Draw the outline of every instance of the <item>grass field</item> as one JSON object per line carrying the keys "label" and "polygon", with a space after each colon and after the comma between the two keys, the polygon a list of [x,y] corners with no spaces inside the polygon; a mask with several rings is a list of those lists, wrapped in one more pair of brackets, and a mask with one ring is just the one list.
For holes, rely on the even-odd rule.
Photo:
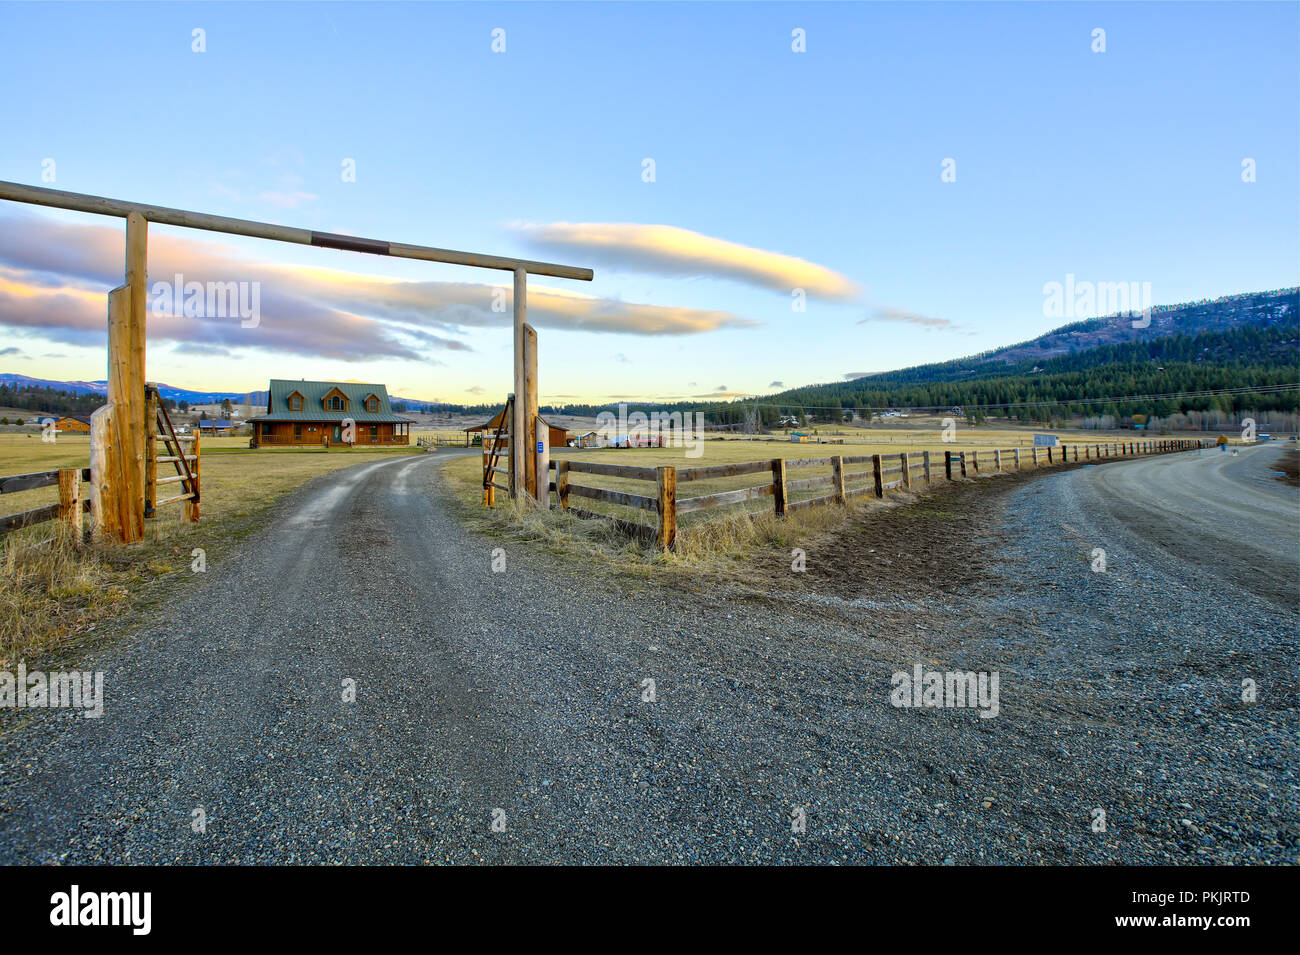
{"label": "grass field", "polygon": [[[245,439],[215,437],[202,439],[202,520],[197,524],[183,523],[179,503],[164,507],[159,517],[146,522],[146,540],[128,547],[104,548],[89,544],[79,549],[56,537],[48,544],[57,525],[46,522],[6,536],[0,553],[0,667],[24,657],[69,650],[101,620],[159,601],[190,577],[191,550],[202,547],[209,564],[222,558],[234,544],[257,528],[266,509],[287,493],[319,475],[379,457],[412,453],[410,449],[333,449],[329,452],[249,451]],[[18,434],[0,434],[0,475],[12,475],[65,467],[87,467],[89,458],[89,437],[61,435],[52,444]],[[0,514],[16,513],[57,501],[57,489],[50,487],[0,496]]]}

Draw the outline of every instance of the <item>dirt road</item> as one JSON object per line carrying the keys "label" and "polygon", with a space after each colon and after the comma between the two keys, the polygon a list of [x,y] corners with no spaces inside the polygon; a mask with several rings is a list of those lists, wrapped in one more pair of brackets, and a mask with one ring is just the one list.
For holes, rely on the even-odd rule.
{"label": "dirt road", "polygon": [[[1210,572],[1180,534],[1184,511],[1161,512],[1168,486],[1250,483],[1205,453],[1044,475],[1015,485],[953,488],[907,510],[880,513],[833,541],[808,541],[808,572],[794,575],[786,553],[772,553],[767,584],[725,589],[702,580],[655,587],[464,533],[443,500],[436,455],[364,465],[318,479],[286,503],[236,560],[212,567],[187,599],[87,665],[105,672],[106,712],[101,720],[42,710],[0,739],[0,862],[914,862],[1297,862],[1295,605],[1270,598],[1297,529],[1270,532],[1274,492],[1259,490],[1226,505],[1232,526],[1203,519],[1222,491],[1184,520],[1257,576]],[[1000,673],[1000,713],[892,706],[891,675],[915,666]],[[948,564],[932,559],[925,535],[895,531],[933,525]],[[1108,550],[1106,573],[1090,569],[1093,548]],[[1258,682],[1258,702],[1241,701],[1242,679]]]}
{"label": "dirt road", "polygon": [[1300,604],[1300,489],[1278,480],[1276,463],[1282,452],[1268,445],[1241,449],[1238,454],[1209,449],[1190,455],[1157,457],[1137,461],[1123,468],[1095,468],[1090,475],[1095,508],[1117,523],[1128,540],[1154,545],[1210,575],[1233,582],[1251,592],[1294,608]]}

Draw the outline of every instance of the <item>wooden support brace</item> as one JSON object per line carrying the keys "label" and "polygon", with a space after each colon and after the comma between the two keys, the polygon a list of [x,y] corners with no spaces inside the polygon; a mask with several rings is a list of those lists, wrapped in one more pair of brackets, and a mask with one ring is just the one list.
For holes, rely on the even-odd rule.
{"label": "wooden support brace", "polygon": [[193,485],[189,493],[193,495],[182,504],[182,515],[185,522],[196,523],[200,521],[200,468],[201,462],[200,439],[200,432],[195,432],[191,450],[195,457],[190,466]]}
{"label": "wooden support brace", "polygon": [[148,387],[147,392],[145,419],[146,444],[145,463],[145,518],[154,516],[157,497],[157,475],[158,455],[157,444],[158,422],[158,406],[159,396],[156,388]]}

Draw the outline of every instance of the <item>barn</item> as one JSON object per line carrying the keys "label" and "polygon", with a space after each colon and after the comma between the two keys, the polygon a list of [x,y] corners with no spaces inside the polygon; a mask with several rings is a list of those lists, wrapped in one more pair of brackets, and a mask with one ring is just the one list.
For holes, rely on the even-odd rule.
{"label": "barn", "polygon": [[[486,433],[485,436],[490,438],[501,426],[505,410],[504,408],[486,422],[482,424],[464,429],[466,436],[466,447],[470,445],[471,435],[475,433]],[[569,439],[569,433],[566,429],[552,425],[539,415],[537,420],[545,422],[549,430],[548,446],[552,448],[566,447]],[[510,428],[507,423],[506,428]]]}
{"label": "barn", "polygon": [[401,417],[393,413],[385,385],[369,383],[272,379],[268,385],[267,413],[249,419],[254,431],[250,447],[266,447],[324,445],[343,443],[365,446],[404,446],[409,444],[411,419]]}
{"label": "barn", "polygon": [[89,433],[90,429],[90,419],[81,417],[71,416],[64,416],[58,418],[53,429],[57,432],[66,433],[70,432],[75,433]]}

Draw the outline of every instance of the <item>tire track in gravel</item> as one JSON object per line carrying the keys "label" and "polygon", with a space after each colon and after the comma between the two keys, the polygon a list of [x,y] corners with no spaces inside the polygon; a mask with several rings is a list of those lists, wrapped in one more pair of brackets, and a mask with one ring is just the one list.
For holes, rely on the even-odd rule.
{"label": "tire track in gravel", "polygon": [[[844,536],[810,544],[808,581],[758,577],[740,589],[707,582],[671,587],[620,578],[528,546],[470,535],[453,518],[438,466],[446,454],[352,468],[314,481],[278,508],[273,521],[188,595],[172,616],[194,622],[182,632],[162,617],[88,665],[107,671],[104,720],[41,712],[0,740],[0,861],[9,862],[1003,862],[1189,862],[1296,861],[1295,708],[1277,675],[1295,669],[1294,614],[1151,545],[1112,514],[1097,474],[1143,461],[953,487],[917,503],[931,510],[923,532],[909,535],[908,508],[875,510]],[[1004,672],[1002,715],[893,709],[889,674],[919,659],[940,667]],[[1261,677],[1261,705],[1246,708],[1230,692],[1243,671]],[[1088,545],[1102,539],[1114,549],[1113,574],[1088,571]],[[1112,811],[1112,831],[1099,837],[1088,826],[1091,806]],[[190,832],[190,811],[203,804],[210,816],[206,835]],[[946,567],[928,554],[943,544],[954,562],[976,557],[970,568]],[[793,806],[807,810],[808,832],[791,832]],[[342,678],[357,680],[357,703],[340,701]],[[507,571],[491,572],[493,548],[507,550]],[[644,678],[657,680],[657,702],[641,701]],[[491,810],[505,810],[507,831],[490,831]],[[875,560],[874,542],[887,544],[888,565]],[[956,535],[944,515],[962,512]]]}

